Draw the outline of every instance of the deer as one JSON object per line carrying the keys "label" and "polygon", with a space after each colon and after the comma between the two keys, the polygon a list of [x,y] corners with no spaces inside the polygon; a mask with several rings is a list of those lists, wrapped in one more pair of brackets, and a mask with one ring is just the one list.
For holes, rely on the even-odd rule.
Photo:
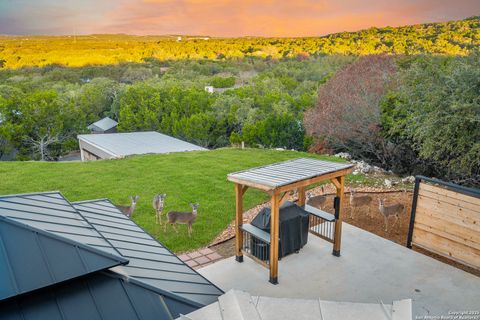
{"label": "deer", "polygon": [[322,195],[313,196],[310,192],[307,196],[308,199],[306,203],[318,209],[322,209],[322,205],[325,203],[327,198],[326,197],[324,194],[324,186],[321,186]]}
{"label": "deer", "polygon": [[192,224],[195,222],[197,215],[199,204],[192,204],[191,202],[192,212],[186,212],[172,211],[168,212],[167,216],[168,220],[164,227],[164,231],[166,232],[167,224],[171,224],[174,230],[178,233],[178,231],[175,226],[175,224],[186,224],[188,227],[188,233],[189,237],[191,237],[192,231]]}
{"label": "deer", "polygon": [[153,199],[152,205],[156,213],[156,224],[162,224],[161,217],[163,211],[165,198],[166,198],[166,194],[156,194]]}
{"label": "deer", "polygon": [[137,196],[130,196],[131,202],[130,206],[116,205],[117,209],[118,209],[129,218],[132,216],[136,206],[137,201],[139,197]]}
{"label": "deer", "polygon": [[394,226],[399,220],[399,214],[403,213],[405,208],[405,206],[404,205],[399,203],[387,206],[385,206],[385,199],[379,199],[379,209],[380,213],[384,216],[385,232],[389,231],[388,230],[388,218],[391,216],[395,216],[395,221]]}
{"label": "deer", "polygon": [[361,196],[356,194],[356,189],[352,189],[350,193],[350,197],[349,201],[351,208],[350,217],[353,221],[355,209],[366,206],[368,206],[368,215],[372,218],[371,213],[370,204],[372,201],[372,197],[367,195],[365,195]]}

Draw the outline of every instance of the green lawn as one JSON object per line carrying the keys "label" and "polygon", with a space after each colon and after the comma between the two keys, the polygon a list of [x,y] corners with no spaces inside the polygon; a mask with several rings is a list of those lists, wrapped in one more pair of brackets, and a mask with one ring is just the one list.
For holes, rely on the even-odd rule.
{"label": "green lawn", "polygon": [[[226,180],[226,175],[231,172],[294,158],[299,157],[312,157],[339,161],[338,159],[297,152],[250,149],[245,150],[233,149],[222,149],[206,152],[194,152],[130,157],[126,159],[90,162],[57,163],[43,162],[0,162],[0,194],[9,194],[59,190],[71,201],[104,198],[108,198],[117,204],[128,204],[130,195],[139,195],[138,207],[134,214],[133,219],[175,252],[185,251],[206,245],[234,219],[234,185]],[[155,193],[167,193],[164,213],[170,210],[190,210],[189,203],[196,202],[200,203],[199,213],[192,237],[188,238],[185,226],[180,226],[178,235],[170,228],[165,232],[155,224],[155,217],[151,202]],[[248,190],[245,199],[245,210],[267,199],[263,193]],[[349,178],[362,179],[358,176]]]}

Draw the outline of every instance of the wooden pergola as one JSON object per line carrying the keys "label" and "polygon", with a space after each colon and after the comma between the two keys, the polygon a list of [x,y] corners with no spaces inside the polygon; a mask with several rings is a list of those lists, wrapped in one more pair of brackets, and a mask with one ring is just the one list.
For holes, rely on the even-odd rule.
{"label": "wooden pergola", "polygon": [[345,176],[351,172],[354,165],[306,158],[296,159],[261,167],[254,168],[229,174],[226,179],[235,183],[236,205],[236,261],[243,262],[243,253],[242,249],[243,239],[242,227],[243,223],[243,196],[249,187],[257,189],[268,193],[271,197],[270,248],[269,257],[270,283],[278,284],[278,262],[279,240],[279,208],[287,198],[289,191],[298,190],[298,196],[297,205],[305,207],[305,191],[307,187],[313,184],[328,180],[336,186],[336,194],[339,199],[336,217],[333,244],[333,255],[340,256],[342,207],[344,192],[344,184]]}

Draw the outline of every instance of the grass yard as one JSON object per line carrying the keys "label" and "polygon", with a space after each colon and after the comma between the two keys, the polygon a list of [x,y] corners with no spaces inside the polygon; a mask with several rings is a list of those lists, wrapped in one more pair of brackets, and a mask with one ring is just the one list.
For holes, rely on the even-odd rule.
{"label": "grass yard", "polygon": [[[59,190],[71,201],[104,198],[108,198],[117,204],[129,204],[129,195],[139,195],[138,205],[133,217],[136,222],[174,251],[178,252],[191,250],[206,245],[234,219],[234,185],[226,180],[226,175],[231,172],[299,157],[311,157],[336,161],[342,161],[336,158],[296,152],[252,149],[241,150],[237,149],[220,149],[207,152],[194,152],[130,157],[125,159],[88,162],[63,162],[59,163],[47,162],[0,162],[0,194],[10,194]],[[178,235],[170,226],[165,233],[162,228],[155,224],[155,215],[152,206],[152,200],[155,193],[167,193],[164,213],[173,210],[190,210],[189,203],[196,202],[200,204],[198,218],[193,227],[193,236],[188,238],[186,226],[180,226]],[[266,200],[267,195],[250,189],[245,195],[245,210]],[[362,180],[362,176],[349,176],[348,179]]]}

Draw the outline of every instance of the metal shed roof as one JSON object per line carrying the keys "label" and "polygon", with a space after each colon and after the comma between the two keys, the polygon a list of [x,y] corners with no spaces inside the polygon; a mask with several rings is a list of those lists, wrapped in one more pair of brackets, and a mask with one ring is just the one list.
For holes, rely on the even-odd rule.
{"label": "metal shed roof", "polygon": [[94,123],[93,123],[87,127],[88,129],[98,131],[106,131],[115,127],[118,125],[118,122],[108,117],[106,117]]}
{"label": "metal shed roof", "polygon": [[270,165],[250,169],[232,173],[227,176],[228,180],[248,185],[253,185],[262,187],[265,189],[272,189],[319,176],[345,169],[353,168],[353,164],[339,163],[308,158],[297,158],[299,159],[290,160]]}
{"label": "metal shed roof", "polygon": [[111,271],[103,271],[48,287],[0,302],[1,320],[35,320],[39,319],[60,320],[66,319],[73,320],[111,320],[132,319],[147,320],[172,319],[195,310],[199,307],[184,301],[180,302],[176,297],[172,298],[168,292],[149,287],[137,281],[125,278]]}
{"label": "metal shed roof", "polygon": [[123,157],[128,155],[169,153],[173,152],[196,151],[208,150],[199,146],[156,132],[149,132],[114,133],[104,134],[97,134],[79,135],[78,138],[82,144],[88,144],[95,148],[100,150],[105,153],[110,155],[111,158]]}
{"label": "metal shed roof", "polygon": [[119,272],[156,287],[164,289],[201,304],[206,305],[216,301],[223,292],[202,276],[188,266],[165,247],[124,215],[107,199],[96,200],[73,203],[74,206],[91,225],[98,230],[119,253],[130,261],[129,265],[113,268]]}
{"label": "metal shed roof", "polygon": [[24,224],[4,217],[0,216],[0,300],[28,292],[101,270],[106,269],[129,262],[124,257],[115,256],[79,243]]}

